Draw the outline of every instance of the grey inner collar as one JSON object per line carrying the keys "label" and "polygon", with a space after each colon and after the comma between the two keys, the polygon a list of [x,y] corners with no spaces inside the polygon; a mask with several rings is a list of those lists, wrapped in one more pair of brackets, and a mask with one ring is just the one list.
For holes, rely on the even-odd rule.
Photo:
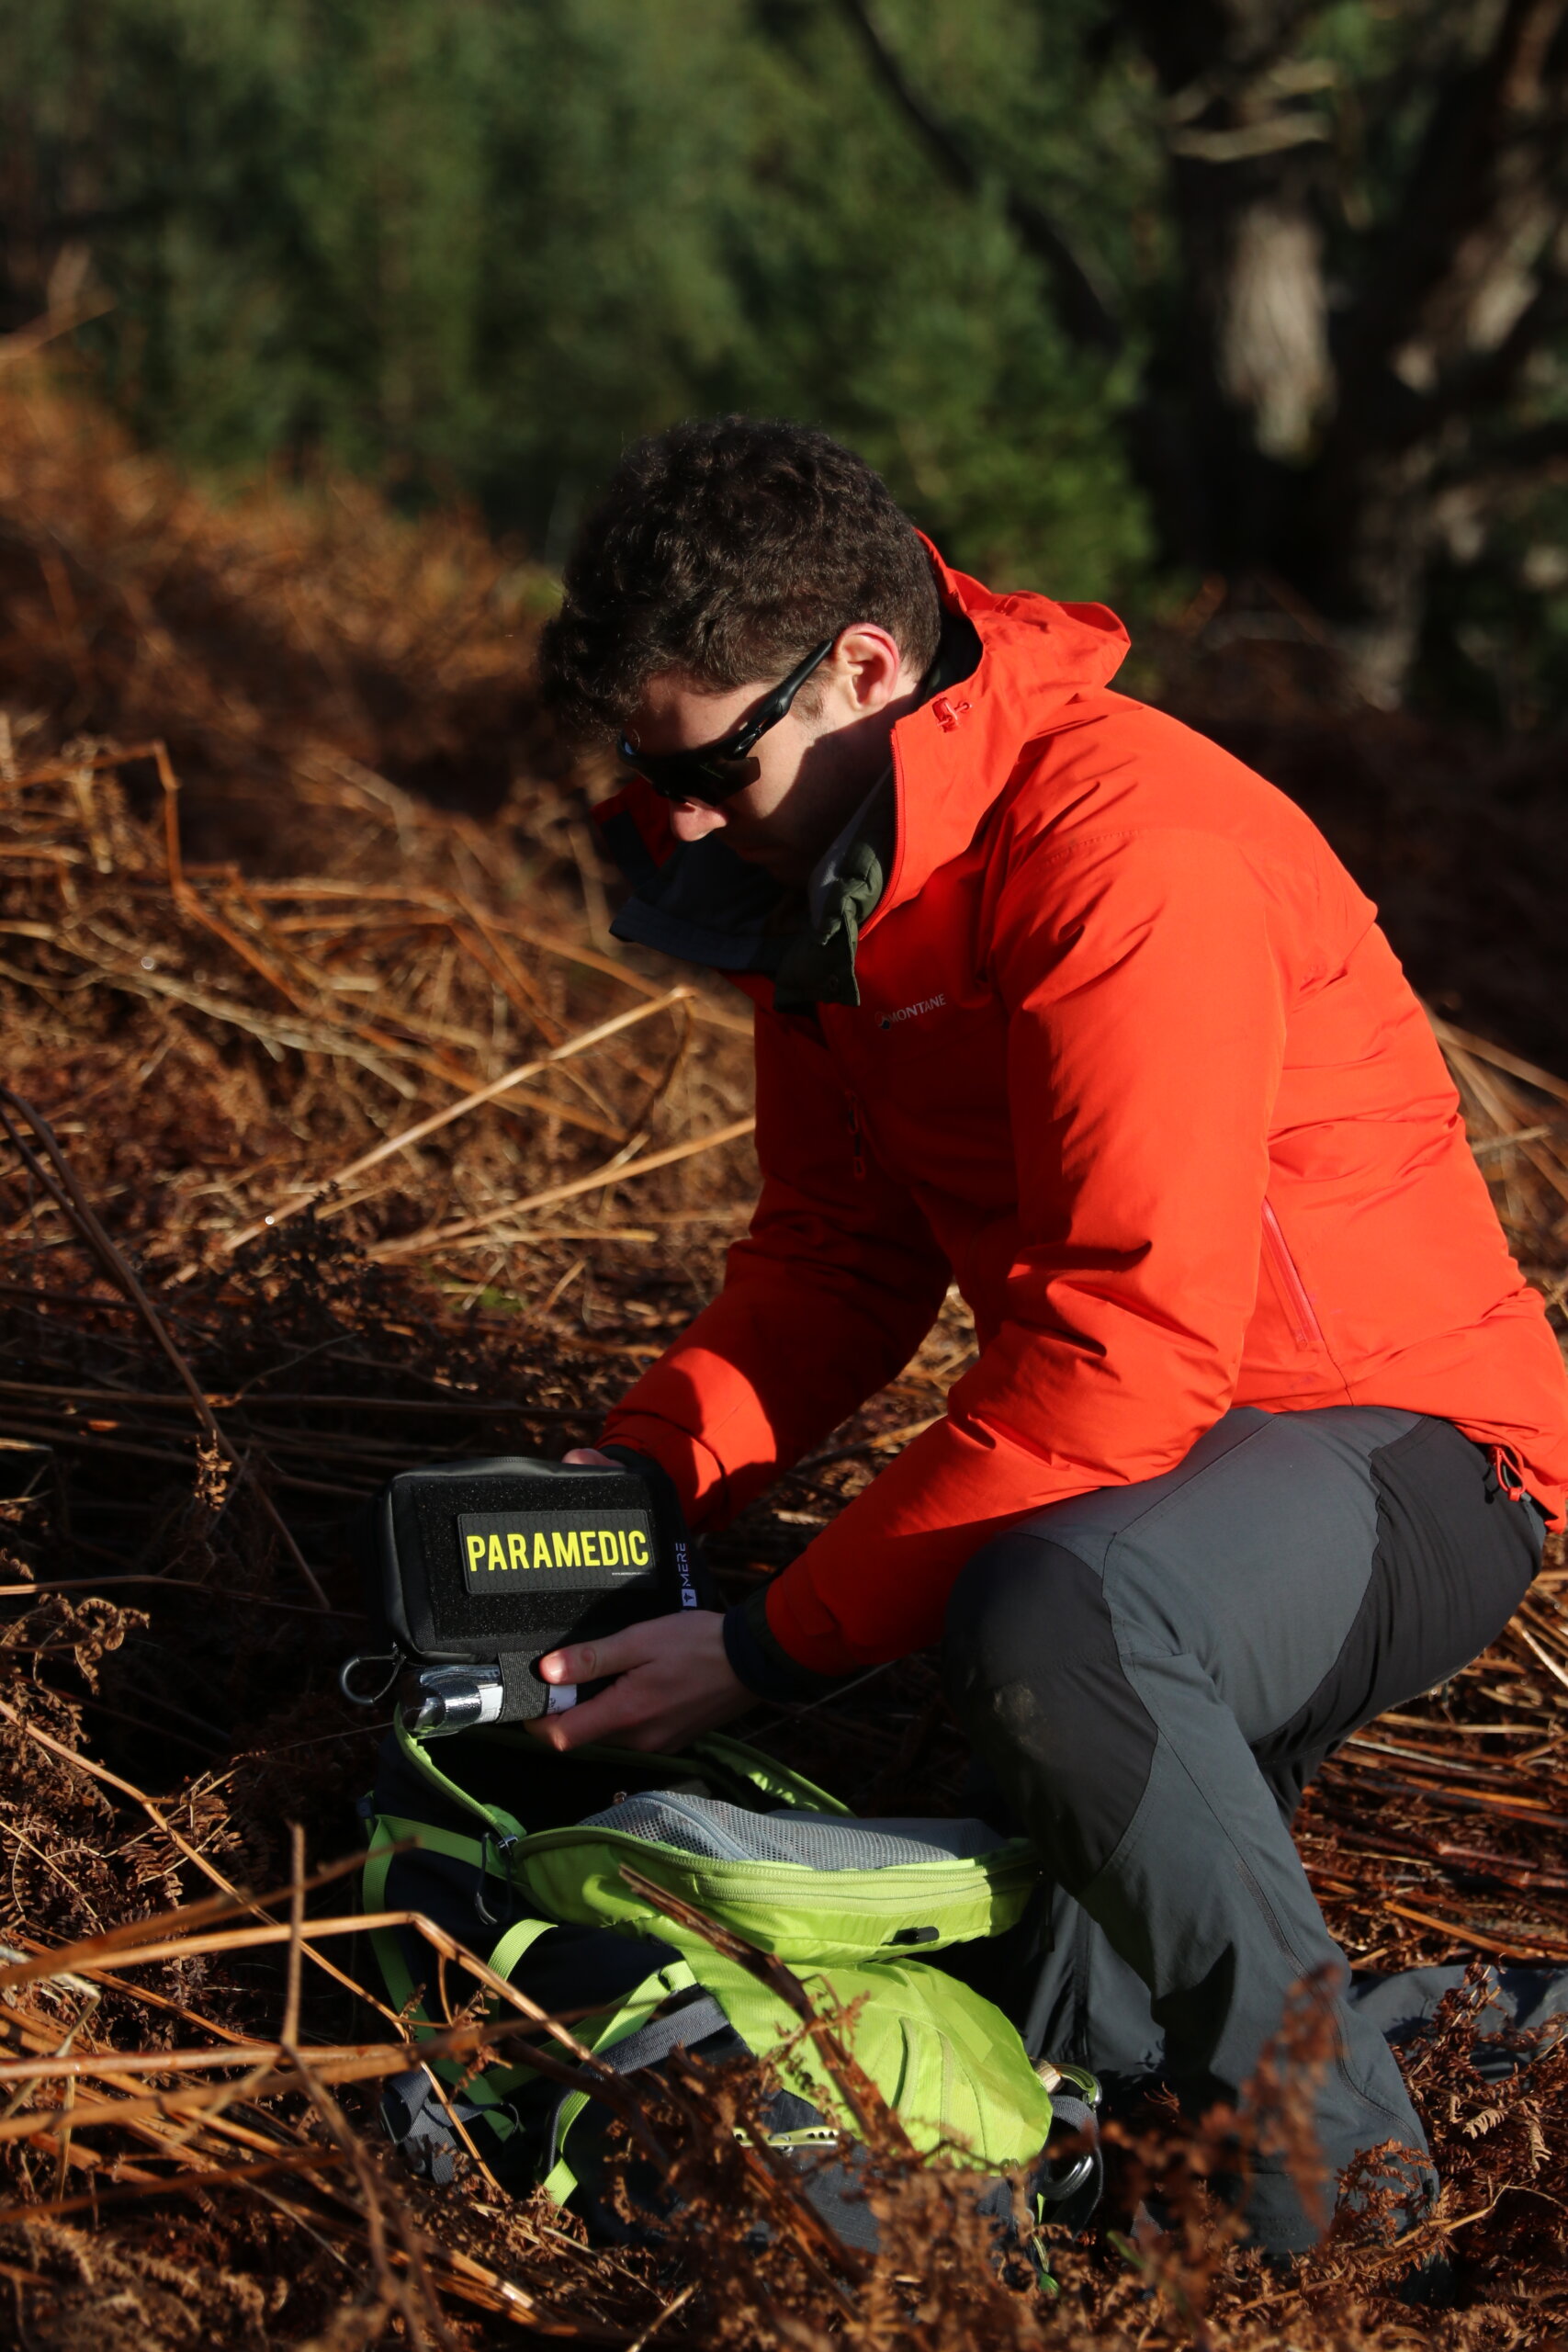
{"label": "grey inner collar", "polygon": [[830,914],[836,912],[843,892],[843,864],[849,853],[865,834],[872,812],[891,781],[892,768],[889,762],[813,869],[806,887],[810,929],[818,933]]}

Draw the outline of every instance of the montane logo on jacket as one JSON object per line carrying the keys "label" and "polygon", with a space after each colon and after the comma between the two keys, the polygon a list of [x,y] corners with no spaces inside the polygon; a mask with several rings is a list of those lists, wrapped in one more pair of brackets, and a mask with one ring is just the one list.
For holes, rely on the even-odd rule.
{"label": "montane logo on jacket", "polygon": [[910,1004],[881,1016],[879,1026],[884,1030],[944,1006],[947,1001],[944,992]]}

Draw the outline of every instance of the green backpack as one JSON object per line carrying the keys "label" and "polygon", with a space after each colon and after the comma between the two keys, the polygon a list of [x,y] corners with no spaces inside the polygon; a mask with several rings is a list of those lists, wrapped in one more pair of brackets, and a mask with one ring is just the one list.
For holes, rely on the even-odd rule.
{"label": "green backpack", "polygon": [[[400,1723],[385,1743],[375,1793],[361,1804],[370,1832],[363,1890],[367,1913],[418,1909],[549,2012],[570,2011],[575,2036],[618,2075],[657,2067],[681,2048],[707,2060],[747,2051],[775,2063],[785,2088],[770,2111],[771,2144],[814,2163],[855,2125],[817,2046],[779,1994],[629,1886],[622,1866],[788,1965],[818,2007],[854,2007],[842,2039],[919,2150],[953,2150],[987,2177],[1022,2169],[1041,2213],[1081,2227],[1099,2194],[1098,2154],[1046,2158],[1052,2131],[1093,2138],[1094,2079],[1066,2067],[1037,2071],[1003,2013],[926,1955],[999,1934],[1020,1919],[1039,1881],[1033,1850],[976,1821],[857,1819],[833,1796],[739,1742],[713,1735],[677,1757],[589,1747],[560,1757],[507,1724],[430,1742]],[[503,2186],[520,2193],[536,2185],[610,2235],[625,2234],[596,2189],[608,2114],[591,2087],[567,2088],[525,2065],[492,2064],[469,2082],[464,2061],[413,2069],[389,2088],[382,2116],[411,2163],[437,2181],[450,2177],[458,2146],[452,2113]],[[389,1927],[370,1938],[389,2001],[423,2034],[437,2030],[425,2004],[436,1957],[416,1930]],[[874,2242],[870,2215],[837,2190],[830,2219],[851,2243]],[[995,2211],[1006,2211],[1010,2193],[997,2181]],[[450,2087],[434,2097],[430,2072]]]}

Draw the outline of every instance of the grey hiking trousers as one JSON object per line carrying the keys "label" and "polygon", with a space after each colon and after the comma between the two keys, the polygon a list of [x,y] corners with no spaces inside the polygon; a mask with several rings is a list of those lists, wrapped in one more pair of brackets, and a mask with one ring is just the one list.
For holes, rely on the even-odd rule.
{"label": "grey hiking trousers", "polygon": [[[1350,1730],[1454,1674],[1500,1632],[1539,1566],[1545,1523],[1538,1506],[1505,1496],[1483,1453],[1445,1421],[1385,1408],[1346,1408],[1298,1413],[1232,1410],[1167,1475],[1064,1502],[989,1544],[967,1565],[952,1595],[943,1659],[949,1695],[1012,1821],[1036,1843],[1051,1879],[1021,2019],[1031,2052],[1075,2061],[1111,2079],[1162,2076],[1191,2113],[1235,2098],[1280,2024],[1290,1988],[1316,1971],[1337,2050],[1316,2096],[1326,2211],[1337,2177],[1357,2152],[1392,2140],[1424,2154],[1427,2143],[1383,2035],[1344,1997],[1349,1973],[1314,1898],[1288,1826],[1309,1777]],[[1246,2197],[1253,2237],[1274,2251],[1299,2250],[1316,2234],[1280,2159],[1261,2160]]]}

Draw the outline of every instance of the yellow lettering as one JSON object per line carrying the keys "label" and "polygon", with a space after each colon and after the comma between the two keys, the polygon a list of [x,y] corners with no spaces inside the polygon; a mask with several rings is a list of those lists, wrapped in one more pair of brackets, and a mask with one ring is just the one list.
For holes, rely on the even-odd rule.
{"label": "yellow lettering", "polygon": [[649,1565],[649,1549],[646,1536],[640,1529],[635,1529],[630,1532],[628,1542],[630,1564],[640,1568]]}
{"label": "yellow lettering", "polygon": [[597,1534],[595,1531],[583,1531],[581,1539],[583,1566],[598,1566],[600,1563],[596,1547],[597,1542]]}
{"label": "yellow lettering", "polygon": [[565,1533],[558,1531],[553,1534],[554,1561],[557,1566],[581,1565],[581,1555],[579,1532],[573,1530]]}
{"label": "yellow lettering", "polygon": [[483,1535],[475,1533],[468,1536],[466,1540],[470,1572],[476,1571],[482,1566],[486,1550],[486,1540]]}
{"label": "yellow lettering", "polygon": [[528,1566],[526,1535],[515,1531],[510,1531],[506,1539],[509,1567],[513,1570],[524,1569]]}
{"label": "yellow lettering", "polygon": [[493,1532],[489,1539],[487,1567],[491,1572],[505,1569],[506,1564],[505,1551],[501,1536]]}
{"label": "yellow lettering", "polygon": [[551,1564],[548,1540],[542,1531],[536,1531],[534,1538],[533,1557],[532,1565],[535,1568],[548,1567]]}

